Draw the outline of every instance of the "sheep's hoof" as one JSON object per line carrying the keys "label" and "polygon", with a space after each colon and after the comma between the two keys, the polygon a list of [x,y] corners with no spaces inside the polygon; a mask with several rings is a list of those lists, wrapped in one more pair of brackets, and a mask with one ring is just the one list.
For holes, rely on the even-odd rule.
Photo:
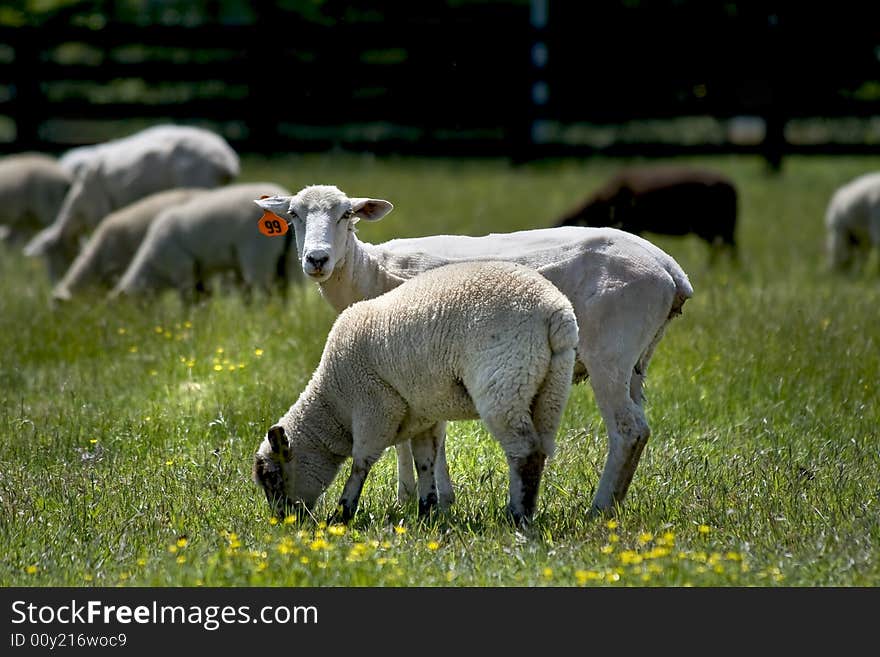
{"label": "sheep's hoof", "polygon": [[451,508],[455,501],[455,493],[451,491],[448,493],[440,493],[438,500],[439,507],[444,510],[447,510]]}
{"label": "sheep's hoof", "polygon": [[438,501],[436,494],[432,492],[424,499],[419,498],[419,503],[418,514],[420,518],[427,517],[437,507]]}
{"label": "sheep's hoof", "polygon": [[333,513],[328,518],[327,523],[328,525],[335,524],[349,524],[353,518],[356,510],[343,503],[339,503]]}
{"label": "sheep's hoof", "polygon": [[531,522],[531,518],[521,511],[508,504],[506,511],[506,519],[513,524],[516,528],[520,529],[525,527]]}

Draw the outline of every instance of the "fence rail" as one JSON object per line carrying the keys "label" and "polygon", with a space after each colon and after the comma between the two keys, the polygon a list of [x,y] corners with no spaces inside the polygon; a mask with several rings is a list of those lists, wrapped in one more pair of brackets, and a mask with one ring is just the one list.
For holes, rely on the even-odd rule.
{"label": "fence rail", "polygon": [[[785,152],[870,151],[871,142],[785,143],[785,122],[796,117],[875,117],[880,115],[880,24],[859,4],[843,0],[848,17],[844,22],[795,5],[772,14],[762,7],[730,16],[728,4],[691,2],[645,2],[635,11],[626,2],[568,3],[533,0],[532,6],[522,3],[469,4],[422,14],[412,8],[365,21],[310,22],[278,8],[261,14],[258,24],[182,26],[106,23],[99,31],[58,21],[37,27],[0,27],[0,140],[0,150],[58,150],[97,139],[89,124],[138,121],[213,124],[241,151],[304,151],[339,146],[368,150],[439,154],[474,153],[528,158],[546,154],[596,152],[660,154],[676,152],[762,152],[771,159]],[[643,139],[637,142],[577,143],[536,130],[536,125],[616,124],[691,116],[722,120],[742,114],[756,115],[766,120],[766,139],[740,145],[728,139],[710,141]]]}

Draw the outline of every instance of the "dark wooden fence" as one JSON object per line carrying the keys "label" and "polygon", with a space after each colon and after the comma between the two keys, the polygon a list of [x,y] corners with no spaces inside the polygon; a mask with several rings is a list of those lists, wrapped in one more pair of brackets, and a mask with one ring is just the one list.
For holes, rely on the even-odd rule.
{"label": "dark wooden fence", "polygon": [[[32,149],[54,151],[130,132],[132,125],[169,121],[204,125],[220,131],[242,152],[322,151],[329,148],[443,155],[462,154],[506,155],[518,159],[568,153],[658,154],[752,150],[777,163],[783,152],[873,151],[870,140],[799,145],[785,141],[785,122],[798,117],[871,117],[880,115],[880,21],[873,3],[838,1],[833,6],[770,2],[741,5],[692,0],[580,2],[532,1],[450,4],[435,1],[395,3],[395,9],[356,12],[341,19],[311,20],[263,2],[256,24],[179,26],[106,23],[83,27],[64,15],[38,26],[0,28],[0,133],[6,124],[9,135],[0,145],[5,152]],[[730,140],[655,139],[617,140],[599,144],[567,138],[566,126],[598,126],[690,116],[726,120],[742,114],[762,117],[768,129],[762,142],[742,145]]]}

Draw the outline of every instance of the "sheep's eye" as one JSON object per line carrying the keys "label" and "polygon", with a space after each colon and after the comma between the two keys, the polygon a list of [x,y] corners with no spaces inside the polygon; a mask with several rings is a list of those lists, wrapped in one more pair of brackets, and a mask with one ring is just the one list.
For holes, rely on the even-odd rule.
{"label": "sheep's eye", "polygon": [[347,220],[351,219],[354,215],[354,211],[350,209],[349,209],[341,215],[340,219],[337,221]]}

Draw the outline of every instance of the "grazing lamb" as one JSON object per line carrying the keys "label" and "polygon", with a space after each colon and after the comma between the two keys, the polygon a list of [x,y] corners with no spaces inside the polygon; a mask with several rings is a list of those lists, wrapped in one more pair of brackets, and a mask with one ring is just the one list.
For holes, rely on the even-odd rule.
{"label": "grazing lamb", "polygon": [[532,518],[546,457],[551,455],[572,379],[578,333],[577,322],[570,301],[546,279],[529,267],[507,262],[451,264],[423,274],[378,297],[351,305],[338,316],[329,334],[317,369],[295,404],[269,430],[255,457],[252,476],[263,488],[273,512],[283,517],[299,503],[311,510],[320,494],[331,484],[345,458],[352,456],[351,470],[338,504],[343,523],[354,515],[366,476],[385,448],[411,438],[418,475],[420,516],[438,503],[434,469],[440,447],[427,430],[439,421],[480,418],[505,451],[509,468],[509,514],[518,525]]}
{"label": "grazing lamb", "polygon": [[0,237],[16,243],[28,241],[39,231],[52,223],[71,184],[71,178],[52,156],[34,152],[8,155],[0,158],[0,232]]}
{"label": "grazing lamb", "polygon": [[[410,239],[399,239],[376,245],[358,241],[353,225],[360,219],[376,221],[394,208],[388,201],[366,198],[350,198],[334,186],[308,186],[295,195],[256,200],[256,204],[291,222],[294,228],[304,274],[319,284],[323,297],[339,312],[356,301],[378,296],[422,272],[453,262],[496,260],[514,261],[537,269],[569,298],[577,316],[580,336],[575,373],[578,380],[589,376],[597,403],[608,431],[609,448],[606,464],[592,503],[593,510],[606,510],[623,501],[650,432],[643,408],[642,385],[650,359],[668,323],[694,293],[686,274],[670,256],[651,243],[633,234],[610,228],[561,227],[473,237],[444,235]],[[412,459],[403,443],[398,446],[399,494],[403,497],[413,488]],[[442,457],[437,464],[438,488],[442,497],[445,485],[452,494]],[[437,437],[444,433],[441,423],[429,430]]]}
{"label": "grazing lamb", "polygon": [[197,187],[210,188],[225,185],[239,174],[239,158],[223,138],[210,131],[193,127],[164,125],[154,127],[124,138],[107,142],[96,147],[91,156],[79,165],[71,187],[53,223],[34,237],[25,248],[25,255],[44,256],[47,260],[51,281],[57,281],[67,269],[78,252],[79,239],[92,230],[104,216],[149,194],[176,187]]}
{"label": "grazing lamb", "polygon": [[580,225],[598,227],[614,227],[636,234],[651,233],[671,235],[694,234],[712,245],[712,256],[725,249],[732,255],[736,254],[735,231],[737,216],[737,191],[732,181],[720,173],[705,169],[676,166],[643,166],[628,168],[620,171],[597,190],[590,198],[557,221],[556,226]]}
{"label": "grazing lamb", "polygon": [[90,286],[103,288],[110,291],[131,262],[149,227],[157,216],[166,209],[180,205],[201,194],[209,193],[205,188],[177,188],[152,194],[107,215],[99,224],[59,283],[54,287],[52,297],[59,301],[69,301],[74,293]]}
{"label": "grazing lamb", "polygon": [[153,221],[126,271],[111,293],[111,297],[152,293],[171,288],[179,290],[184,298],[190,298],[205,290],[208,278],[217,273],[232,272],[245,286],[246,292],[256,287],[269,291],[274,281],[283,294],[289,280],[288,273],[295,268],[288,263],[292,239],[273,240],[260,234],[255,226],[263,213],[252,203],[255,196],[289,194],[282,186],[268,182],[234,184],[205,192],[184,203],[165,210]]}
{"label": "grazing lamb", "polygon": [[873,249],[880,249],[880,172],[862,175],[837,189],[833,195],[828,205],[825,218],[826,240],[826,256],[829,267],[833,270],[842,270],[855,265],[860,251],[864,257]]}

